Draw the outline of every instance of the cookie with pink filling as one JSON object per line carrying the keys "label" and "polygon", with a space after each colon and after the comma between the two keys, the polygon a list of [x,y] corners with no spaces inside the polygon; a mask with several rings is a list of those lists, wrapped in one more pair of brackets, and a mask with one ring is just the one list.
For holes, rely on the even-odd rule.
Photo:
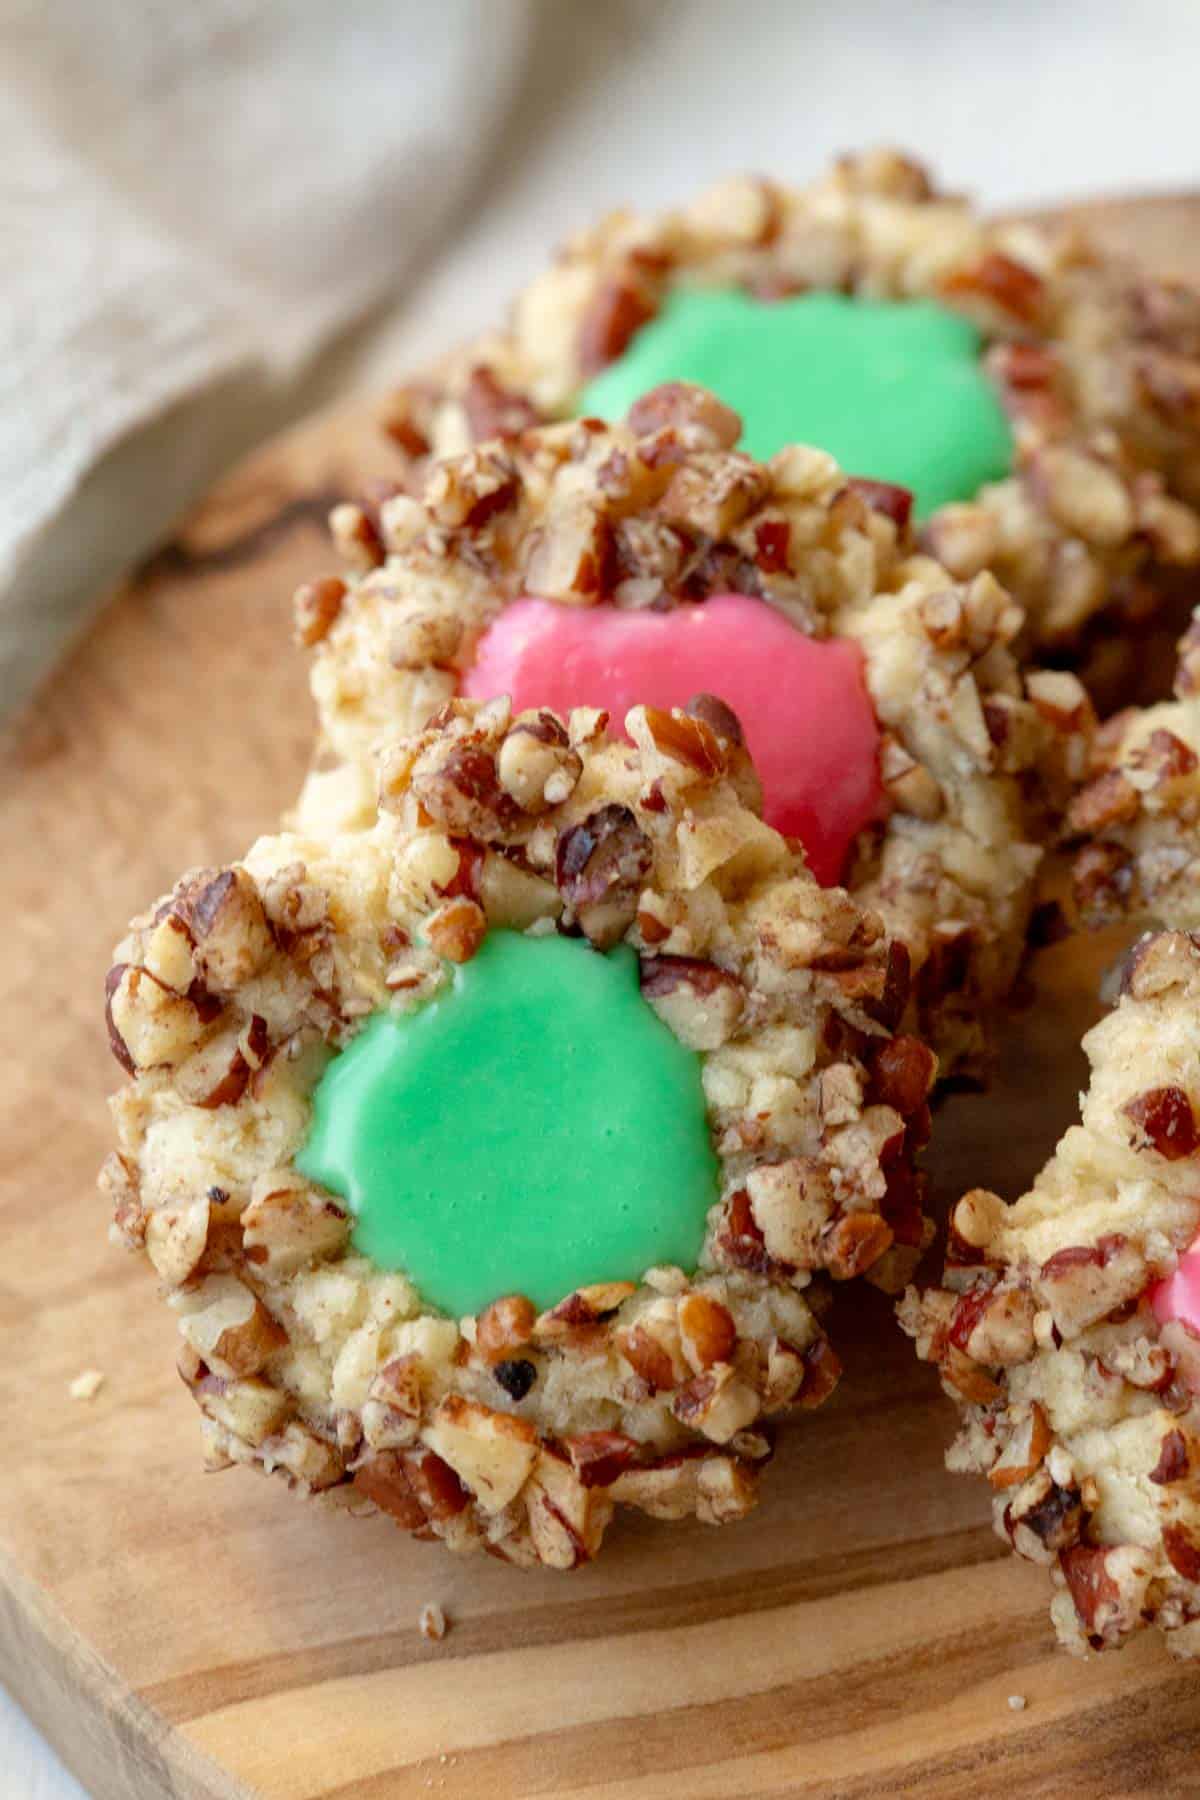
{"label": "cookie with pink filling", "polygon": [[[540,711],[592,706],[619,722],[636,702],[647,704],[661,750],[687,765],[692,738],[675,721],[698,703],[724,735],[744,741],[758,776],[746,775],[746,799],[800,847],[822,884],[845,883],[907,946],[915,975],[909,1025],[937,1048],[944,1074],[977,1072],[985,1059],[986,1014],[1010,989],[1022,952],[1046,824],[1082,772],[1091,712],[1080,682],[1065,672],[1022,673],[1010,647],[1022,628],[1022,611],[986,572],[959,582],[916,545],[906,490],[847,477],[826,453],[790,445],[761,463],[738,449],[740,419],[705,390],[675,383],[644,395],[624,422],[550,425],[433,465],[419,495],[395,494],[374,513],[349,505],[334,513],[335,535],[352,568],[346,578],[308,584],[297,596],[298,635],[310,647],[321,744],[298,809],[304,828],[367,828],[375,815],[373,752],[390,734],[418,729],[452,698],[507,694],[535,736]],[[691,955],[687,920],[662,924],[666,954]]]}
{"label": "cookie with pink filling", "polygon": [[1187,932],[1167,931],[1142,937],[1127,956],[1118,1004],[1083,1040],[1092,1072],[1079,1123],[1069,1129],[1030,1190],[1010,1207],[984,1189],[968,1193],[953,1213],[943,1285],[904,1296],[900,1320],[963,1414],[948,1466],[984,1476],[992,1491],[995,1528],[1018,1554],[1050,1569],[1056,1588],[1051,1611],[1060,1640],[1073,1652],[1112,1647],[1147,1625],[1157,1625],[1179,1657],[1200,1655],[1200,1259],[1195,1248],[1200,1229],[1200,940]]}

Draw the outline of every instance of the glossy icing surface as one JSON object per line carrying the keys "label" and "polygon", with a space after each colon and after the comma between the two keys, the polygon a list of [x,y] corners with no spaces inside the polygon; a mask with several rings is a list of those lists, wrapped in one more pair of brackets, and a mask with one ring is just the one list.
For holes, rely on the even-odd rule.
{"label": "glossy icing surface", "polygon": [[700,691],[719,695],[737,714],[764,788],[764,817],[778,830],[803,842],[812,871],[825,886],[839,881],[849,847],[860,830],[881,812],[882,798],[878,769],[879,730],[866,689],[859,649],[850,641],[809,639],[768,604],[742,595],[725,594],[666,612],[629,612],[610,607],[572,608],[525,598],[505,608],[485,634],[461,685],[464,695],[481,699],[509,693],[516,711],[543,706],[564,713],[577,704],[603,707],[618,726],[632,706],[682,707]]}
{"label": "glossy icing surface", "polygon": [[874,300],[821,291],[767,302],[738,289],[676,289],[657,316],[639,330],[622,356],[597,376],[580,394],[577,412],[617,421],[644,392],[666,381],[688,381],[708,388],[739,413],[743,421],[742,448],[762,461],[789,442],[815,445],[830,452],[849,474],[900,484],[913,491],[918,519],[950,501],[970,500],[985,483],[1008,475],[1012,466],[1012,436],[1000,400],[980,361],[981,335],[971,321],[930,301]]}
{"label": "glossy icing surface", "polygon": [[697,1055],[680,1044],[640,995],[638,957],[625,945],[603,956],[578,939],[495,931],[427,1006],[409,1015],[377,1014],[329,1065],[315,1094],[313,1125],[297,1164],[303,1174],[341,1197],[355,1218],[354,1245],[380,1267],[404,1271],[429,1303],[455,1316],[475,1312],[505,1294],[524,1293],[540,1308],[549,1307],[582,1284],[635,1279],[658,1262],[694,1268],[718,1188]]}

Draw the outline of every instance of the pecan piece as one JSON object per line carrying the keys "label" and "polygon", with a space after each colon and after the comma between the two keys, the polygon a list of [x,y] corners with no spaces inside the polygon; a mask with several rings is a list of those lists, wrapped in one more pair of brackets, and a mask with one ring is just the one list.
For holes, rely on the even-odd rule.
{"label": "pecan piece", "polygon": [[544,710],[523,712],[512,724],[500,748],[497,763],[499,783],[524,811],[536,815],[564,802],[574,790],[582,772],[582,761],[570,742],[565,726],[552,712]]}
{"label": "pecan piece", "polygon": [[476,1328],[476,1346],[487,1361],[495,1363],[507,1358],[530,1342],[537,1314],[532,1302],[525,1295],[509,1295],[494,1301],[479,1315]]}
{"label": "pecan piece", "polygon": [[1164,1086],[1144,1091],[1124,1105],[1122,1111],[1135,1127],[1135,1148],[1152,1150],[1168,1161],[1176,1161],[1194,1155],[1200,1140],[1190,1099],[1184,1090],[1176,1086]]}
{"label": "pecan piece", "polygon": [[[730,1227],[740,1235],[749,1237],[748,1226],[753,1226],[759,1247],[758,1257],[810,1270],[823,1260],[822,1244],[836,1202],[831,1171],[816,1158],[802,1157],[759,1166],[748,1174],[746,1188],[729,1198]],[[743,1221],[737,1204],[740,1193],[745,1195],[747,1217]],[[849,1237],[842,1246],[849,1251]]]}
{"label": "pecan piece", "polygon": [[727,1361],[731,1356],[737,1340],[737,1330],[733,1319],[726,1307],[703,1293],[690,1293],[680,1300],[678,1314],[680,1341],[684,1356],[693,1371],[701,1373],[716,1363]]}
{"label": "pecan piece", "polygon": [[712,694],[700,693],[690,698],[684,710],[688,717],[705,725],[719,739],[734,747],[744,747],[744,734],[740,721],[734,711],[723,701]]}
{"label": "pecan piece", "polygon": [[672,1401],[672,1411],[682,1424],[701,1433],[713,1442],[726,1443],[755,1419],[761,1410],[759,1396],[729,1363],[720,1363],[695,1376],[677,1391]]}
{"label": "pecan piece", "polygon": [[128,1073],[136,1075],[140,1069],[177,1064],[185,1058],[202,1033],[205,1024],[193,999],[176,993],[141,966],[116,964],[106,979],[106,1016],[110,1046],[116,1059]]}
{"label": "pecan piece", "polygon": [[1145,1576],[1136,1547],[1127,1545],[1105,1546],[1077,1544],[1064,1550],[1058,1561],[1077,1614],[1090,1643],[1097,1648],[1118,1642],[1137,1622],[1146,1585]]}
{"label": "pecan piece", "polygon": [[348,590],[347,584],[338,577],[330,577],[303,584],[297,588],[293,597],[294,632],[297,643],[304,647],[312,647],[326,637],[339,616]]}
{"label": "pecan piece", "polygon": [[412,791],[432,820],[454,835],[487,841],[501,838],[512,828],[519,814],[515,801],[500,787],[494,756],[479,744],[452,745],[441,761],[428,769],[418,765],[411,778]]}
{"label": "pecan piece", "polygon": [[1120,1233],[1102,1235],[1094,1245],[1069,1246],[1051,1256],[1041,1267],[1038,1279],[1043,1299],[1052,1312],[1055,1325],[1064,1336],[1070,1336],[1110,1314],[1142,1291],[1146,1281],[1146,1269],[1140,1251]]}
{"label": "pecan piece", "polygon": [[385,559],[385,550],[379,528],[364,507],[347,501],[334,507],[329,516],[330,531],[339,554],[358,573],[367,573],[382,565]]}
{"label": "pecan piece", "polygon": [[1043,1464],[1019,1490],[1004,1511],[1004,1523],[1015,1549],[1029,1560],[1051,1565],[1058,1554],[1078,1542],[1084,1519],[1081,1491],[1074,1485],[1058,1485]]}
{"label": "pecan piece", "polygon": [[250,1289],[233,1275],[213,1275],[178,1296],[182,1332],[186,1341],[201,1359],[220,1376],[235,1379],[256,1375],[271,1354],[286,1342],[286,1333]]}
{"label": "pecan piece", "polygon": [[537,1454],[536,1432],[529,1422],[451,1393],[441,1401],[424,1432],[424,1439],[475,1496],[481,1509],[490,1513],[499,1512],[515,1498],[530,1472]]}
{"label": "pecan piece", "polygon": [[992,1487],[999,1490],[1021,1485],[1034,1475],[1046,1456],[1052,1441],[1051,1431],[1043,1409],[1037,1402],[1033,1402],[1010,1435],[1001,1455],[987,1475]]}
{"label": "pecan piece", "polygon": [[556,885],[585,935],[597,948],[606,949],[618,942],[635,920],[639,894],[653,863],[653,847],[630,809],[620,804],[609,804],[560,833],[556,844]]}
{"label": "pecan piece", "polygon": [[459,457],[447,459],[435,466],[426,484],[425,502],[432,520],[450,530],[481,531],[498,515],[515,505],[520,491],[520,478],[516,465],[506,451],[492,445],[473,450]]}
{"label": "pecan piece", "polygon": [[901,535],[906,530],[911,517],[914,500],[912,491],[899,485],[865,478],[852,477],[847,482],[847,487],[865,501],[869,509],[889,519]]}
{"label": "pecan piece", "polygon": [[612,1512],[612,1503],[603,1487],[588,1487],[566,1460],[544,1450],[538,1456],[527,1490],[529,1532],[539,1561],[552,1568],[570,1569],[588,1560],[596,1553]]}
{"label": "pecan piece", "polygon": [[207,988],[218,994],[230,994],[261,971],[275,944],[258,888],[245,869],[236,866],[192,881],[173,903],[173,911],[181,918],[195,942],[195,958]]}
{"label": "pecan piece", "polygon": [[673,1389],[677,1384],[677,1375],[673,1359],[668,1349],[642,1325],[636,1325],[617,1334],[616,1346],[620,1354],[630,1365],[652,1393]]}
{"label": "pecan piece", "polygon": [[822,1237],[822,1262],[834,1280],[849,1280],[863,1273],[879,1260],[892,1245],[895,1236],[886,1219],[876,1213],[854,1212],[846,1215],[828,1228]]}
{"label": "pecan piece", "polygon": [[1122,913],[1133,883],[1133,860],[1129,852],[1117,844],[1097,842],[1086,845],[1077,855],[1072,866],[1072,887],[1076,904],[1085,923],[1096,925],[1117,917]]}
{"label": "pecan piece", "polygon": [[487,919],[482,909],[474,900],[460,896],[448,900],[428,917],[425,923],[425,936],[434,953],[459,965],[469,962],[481,947],[487,932]]}
{"label": "pecan piece", "polygon": [[341,1249],[349,1236],[350,1224],[347,1214],[327,1196],[310,1188],[297,1174],[285,1169],[259,1175],[252,1186],[251,1198],[240,1218],[246,1259],[272,1274],[291,1272]]}
{"label": "pecan piece", "polygon": [[872,1064],[869,1094],[872,1100],[891,1107],[906,1119],[917,1113],[924,1104],[932,1086],[937,1066],[937,1057],[921,1040],[910,1035],[899,1035],[888,1040],[882,1045]]}
{"label": "pecan piece", "polygon": [[532,1335],[538,1343],[551,1343],[571,1340],[581,1332],[585,1334],[619,1309],[636,1291],[634,1284],[627,1282],[608,1282],[588,1285],[575,1291],[536,1319]]}
{"label": "pecan piece", "polygon": [[660,955],[643,959],[640,972],[641,993],[684,1045],[698,1051],[715,1051],[734,1034],[745,1005],[745,990],[738,978],[714,964],[698,959]]}
{"label": "pecan piece", "polygon": [[1200,1585],[1200,1545],[1181,1525],[1171,1524],[1163,1528],[1163,1546],[1168,1559],[1177,1572],[1186,1580]]}
{"label": "pecan piece", "polygon": [[464,395],[463,404],[473,439],[476,443],[495,438],[515,438],[538,422],[537,411],[527,398],[506,388],[491,369],[484,364],[471,369]]}
{"label": "pecan piece", "polygon": [[648,706],[643,709],[645,724],[655,748],[660,754],[683,765],[705,779],[714,779],[724,772],[726,760],[715,732],[703,719]]}
{"label": "pecan piece", "polygon": [[803,1409],[816,1409],[833,1393],[843,1371],[843,1366],[828,1339],[822,1334],[803,1352],[803,1377],[794,1398],[796,1403]]}
{"label": "pecan piece", "polygon": [[407,1355],[392,1360],[383,1366],[373,1378],[362,1411],[363,1433],[368,1444],[375,1450],[393,1450],[407,1447],[416,1441],[422,1408],[422,1398],[419,1361],[415,1356]]}
{"label": "pecan piece", "polygon": [[1042,279],[1030,268],[1001,252],[986,251],[975,264],[954,271],[942,280],[942,292],[950,298],[970,299],[977,296],[1023,323],[1031,323],[1038,318],[1044,304],[1045,288]]}
{"label": "pecan piece", "polygon": [[254,1070],[261,1067],[268,1057],[269,1045],[265,1020],[255,1014],[245,1029],[234,1023],[218,1033],[199,1048],[180,1066],[176,1079],[177,1092],[186,1103],[210,1110],[237,1103],[244,1093]]}
{"label": "pecan piece", "polygon": [[562,1441],[573,1469],[584,1488],[606,1487],[639,1461],[640,1448],[636,1441],[621,1432],[608,1430],[594,1430],[567,1437]]}
{"label": "pecan piece", "polygon": [[1196,772],[1198,757],[1188,744],[1174,733],[1164,729],[1157,729],[1128,756],[1128,767],[1137,771],[1142,778],[1136,785],[1161,789]]}
{"label": "pecan piece", "polygon": [[586,377],[596,374],[620,355],[636,333],[657,312],[657,304],[634,268],[622,278],[613,277],[604,282],[596,291],[582,319],[578,343],[578,353],[581,372]]}
{"label": "pecan piece", "polygon": [[1159,1461],[1147,1479],[1158,1485],[1168,1485],[1186,1478],[1190,1471],[1190,1459],[1188,1454],[1187,1441],[1180,1430],[1172,1429],[1162,1439]]}
{"label": "pecan piece", "polygon": [[677,381],[662,384],[650,390],[634,402],[627,415],[627,424],[637,438],[652,437],[665,430],[673,430],[688,449],[732,450],[741,435],[742,423],[738,414],[706,389],[690,383]]}

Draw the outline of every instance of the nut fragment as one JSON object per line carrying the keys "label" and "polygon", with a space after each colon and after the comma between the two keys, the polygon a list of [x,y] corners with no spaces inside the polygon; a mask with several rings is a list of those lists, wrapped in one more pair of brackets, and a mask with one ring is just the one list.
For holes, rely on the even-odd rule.
{"label": "nut fragment", "polygon": [[678,1318],[680,1341],[684,1356],[694,1372],[701,1373],[716,1363],[726,1362],[732,1354],[737,1338],[736,1324],[726,1307],[702,1293],[694,1292],[683,1297],[679,1303]]}
{"label": "nut fragment", "polygon": [[1143,1092],[1125,1104],[1122,1110],[1136,1128],[1136,1147],[1150,1149],[1170,1162],[1194,1155],[1200,1142],[1191,1101],[1184,1090],[1176,1086],[1165,1086]]}
{"label": "nut fragment", "polygon": [[326,637],[339,616],[348,590],[346,583],[336,576],[302,584],[295,592],[293,602],[296,641],[303,646],[311,648]]}
{"label": "nut fragment", "polygon": [[193,1001],[172,991],[143,968],[119,964],[110,971],[106,986],[107,1001],[106,1014],[112,1052],[130,1075],[139,1070],[172,1065],[182,1061],[202,1034],[205,1026]]}
{"label": "nut fragment", "polygon": [[704,388],[685,382],[667,382],[645,392],[630,409],[626,421],[637,437],[653,436],[668,428],[677,433],[681,443],[692,449],[733,449],[741,435],[742,423],[737,413]]}
{"label": "nut fragment", "polygon": [[702,718],[648,706],[643,709],[645,724],[655,748],[663,755],[683,765],[702,777],[710,779],[720,775],[725,770],[725,760],[717,734]]}
{"label": "nut fragment", "polygon": [[780,1262],[802,1268],[815,1268],[821,1259],[822,1236],[836,1203],[830,1170],[814,1158],[792,1158],[779,1163],[760,1166],[748,1174],[747,1187],[751,1215],[768,1256]]}
{"label": "nut fragment", "polygon": [[411,789],[432,820],[446,829],[451,835],[487,842],[502,838],[516,817],[515,803],[499,784],[494,755],[482,745],[466,743],[451,746],[446,752],[416,766],[411,777]]}
{"label": "nut fragment", "polygon": [[479,1316],[476,1329],[476,1346],[488,1362],[498,1362],[510,1357],[531,1341],[537,1311],[527,1297],[520,1295],[503,1297],[491,1303]]}
{"label": "nut fragment", "polygon": [[597,948],[607,949],[619,941],[636,917],[638,895],[654,860],[651,844],[628,807],[610,803],[559,834],[556,849],[556,884],[585,934]]}
{"label": "nut fragment", "polygon": [[249,1201],[241,1217],[244,1250],[248,1261],[272,1275],[287,1274],[322,1258],[336,1254],[347,1242],[351,1226],[347,1214],[330,1199],[289,1170],[268,1171],[255,1179]]}
{"label": "nut fragment", "polygon": [[536,411],[526,398],[504,386],[493,371],[485,365],[477,365],[470,373],[464,397],[464,406],[473,439],[478,442],[494,438],[515,438],[538,421]]}
{"label": "nut fragment", "polygon": [[537,1451],[537,1437],[530,1423],[452,1394],[442,1400],[424,1431],[425,1442],[448,1464],[486,1512],[498,1512],[514,1499],[532,1468]]}
{"label": "nut fragment", "polygon": [[458,964],[463,964],[471,960],[480,948],[487,933],[487,918],[481,907],[474,900],[464,897],[457,897],[447,901],[427,918],[425,926],[426,939],[436,954]]}
{"label": "nut fragment", "polygon": [[422,1607],[418,1616],[418,1627],[422,1637],[430,1641],[440,1641],[444,1638],[449,1627],[446,1615],[442,1607],[434,1602],[429,1602]]}
{"label": "nut fragment", "polygon": [[640,327],[652,317],[656,309],[654,300],[645,282],[631,267],[625,275],[611,279],[598,288],[581,323],[578,350],[580,368],[585,377],[597,373],[620,355]]}
{"label": "nut fragment", "polygon": [[685,957],[657,956],[643,959],[641,966],[641,993],[683,1044],[696,1051],[714,1051],[734,1035],[744,1009],[745,991],[739,979],[712,963]]}
{"label": "nut fragment", "polygon": [[570,1569],[595,1555],[612,1511],[612,1503],[604,1489],[585,1487],[568,1462],[544,1450],[539,1453],[529,1481],[527,1502],[529,1529],[539,1560],[550,1568]]}
{"label": "nut fragment", "polygon": [[260,971],[273,949],[273,939],[258,889],[246,870],[235,866],[198,879],[185,889],[174,904],[195,939],[196,957],[206,986],[216,994],[232,993]]}
{"label": "nut fragment", "polygon": [[672,1402],[672,1410],[680,1421],[718,1443],[726,1443],[755,1418],[759,1410],[758,1397],[753,1388],[728,1363],[718,1363],[696,1375],[677,1391]]}
{"label": "nut fragment", "polygon": [[146,1252],[161,1278],[170,1286],[179,1286],[193,1273],[204,1254],[209,1233],[210,1205],[207,1196],[198,1196],[177,1205],[157,1207],[147,1215],[144,1236]]}
{"label": "nut fragment", "polygon": [[404,1448],[416,1441],[422,1410],[422,1396],[419,1361],[415,1356],[407,1355],[388,1362],[373,1378],[362,1412],[363,1433],[367,1443],[378,1451]]}
{"label": "nut fragment", "polygon": [[574,790],[582,771],[582,762],[560,720],[551,711],[525,711],[514,720],[500,749],[497,765],[500,784],[525,812],[538,814],[564,802]]}
{"label": "nut fragment", "polygon": [[182,1290],[177,1297],[181,1330],[187,1342],[216,1374],[232,1379],[256,1375],[274,1351],[286,1343],[286,1334],[255,1294],[234,1275],[221,1274],[208,1276],[193,1289]]}

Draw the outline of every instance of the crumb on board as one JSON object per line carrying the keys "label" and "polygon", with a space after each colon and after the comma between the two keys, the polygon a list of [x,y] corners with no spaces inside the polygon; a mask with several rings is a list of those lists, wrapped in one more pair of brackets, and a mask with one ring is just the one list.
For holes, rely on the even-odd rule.
{"label": "crumb on board", "polygon": [[1007,1702],[1008,1707],[1011,1711],[1018,1712],[1025,1710],[1028,1701],[1024,1695],[1015,1693],[1008,1695]]}
{"label": "crumb on board", "polygon": [[448,1628],[448,1622],[443,1608],[434,1601],[424,1604],[420,1612],[418,1622],[421,1635],[429,1640],[438,1641],[444,1637]]}
{"label": "crumb on board", "polygon": [[105,1376],[101,1371],[91,1368],[83,1371],[69,1383],[68,1391],[71,1398],[78,1401],[89,1401],[93,1399],[104,1384]]}

